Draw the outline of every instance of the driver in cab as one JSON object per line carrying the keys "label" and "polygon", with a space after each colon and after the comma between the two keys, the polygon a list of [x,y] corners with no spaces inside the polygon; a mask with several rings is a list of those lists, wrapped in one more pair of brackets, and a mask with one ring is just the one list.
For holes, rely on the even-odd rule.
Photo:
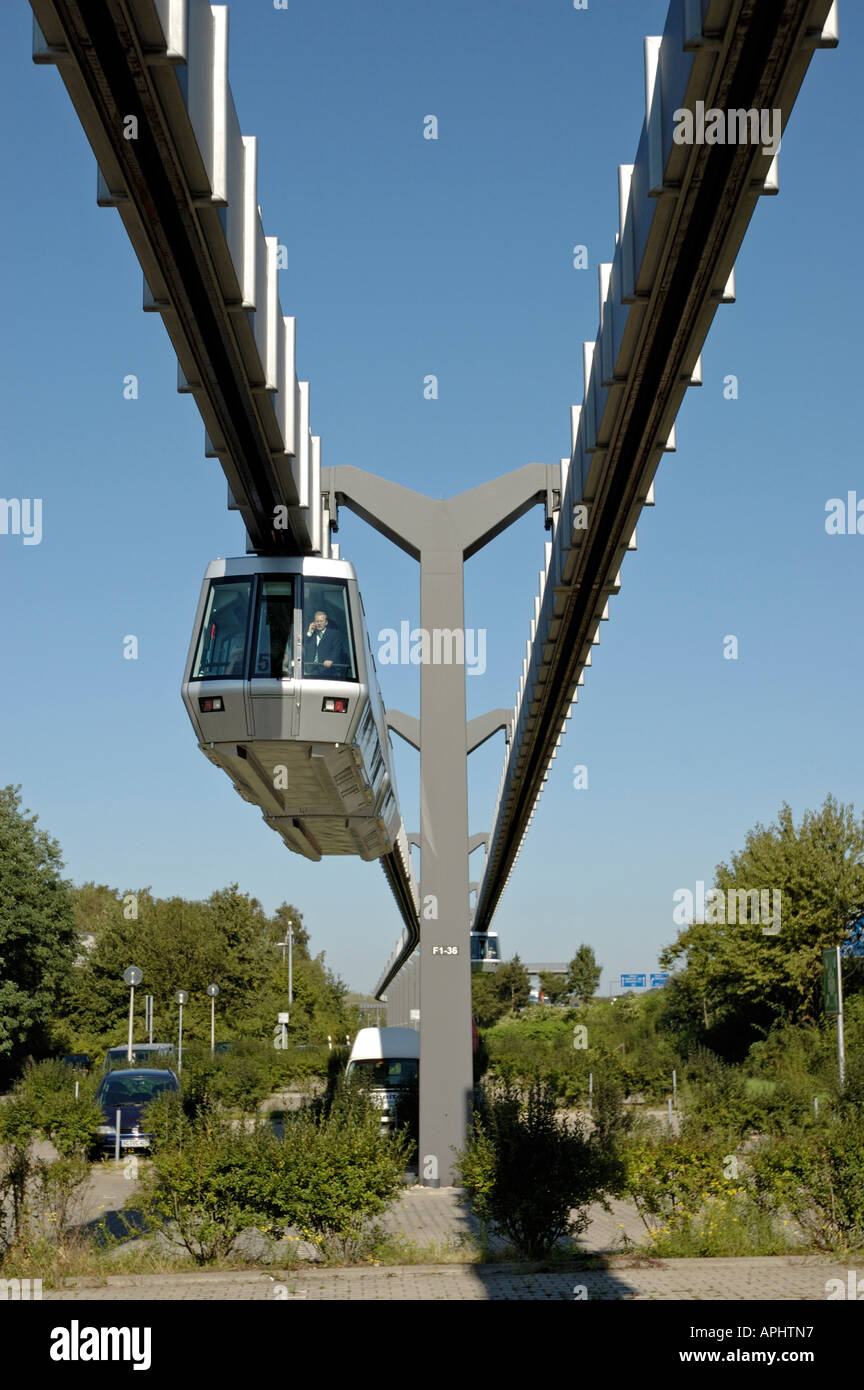
{"label": "driver in cab", "polygon": [[307,676],[338,677],[342,675],[347,664],[347,657],[341,635],[337,629],[330,625],[327,613],[322,610],[316,610],[307,628],[304,640],[304,669]]}

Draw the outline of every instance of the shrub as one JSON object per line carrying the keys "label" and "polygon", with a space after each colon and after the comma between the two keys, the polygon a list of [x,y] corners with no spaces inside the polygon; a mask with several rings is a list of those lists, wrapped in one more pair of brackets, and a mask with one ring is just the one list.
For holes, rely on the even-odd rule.
{"label": "shrub", "polygon": [[669,1258],[715,1258],[782,1254],[794,1249],[792,1237],[777,1229],[772,1214],[760,1209],[743,1190],[737,1189],[724,1194],[708,1195],[695,1212],[683,1212],[664,1226],[650,1231],[648,1248],[651,1254]]}
{"label": "shrub", "polygon": [[523,1259],[544,1258],[563,1235],[578,1236],[588,1223],[587,1207],[617,1190],[624,1173],[615,1154],[595,1136],[588,1137],[581,1125],[568,1129],[557,1120],[554,1090],[546,1078],[534,1077],[524,1094],[512,1080],[485,1087],[485,1114],[475,1114],[466,1149],[457,1155],[456,1169],[485,1237],[493,1230],[505,1234]]}
{"label": "shrub", "polygon": [[[142,1117],[142,1130],[152,1135],[151,1150],[154,1154],[160,1151],[181,1148],[192,1123],[186,1107],[184,1093],[176,1091],[160,1092],[145,1108]],[[194,1116],[198,1112],[193,1108],[190,1113]]]}
{"label": "shrub", "polygon": [[595,1137],[602,1146],[614,1145],[632,1130],[634,1116],[624,1110],[624,1087],[620,1079],[609,1068],[599,1071],[594,1081],[592,1117]]}
{"label": "shrub", "polygon": [[646,1129],[628,1138],[623,1150],[626,1167],[625,1195],[633,1201],[648,1232],[651,1253],[671,1257],[694,1257],[777,1254],[789,1249],[791,1238],[776,1226],[775,1214],[754,1199],[749,1177],[728,1161],[734,1156],[724,1153],[725,1145],[687,1135],[676,1137]]}
{"label": "shrub", "polygon": [[32,1144],[39,1132],[38,1115],[34,1101],[17,1091],[5,1104],[0,1105],[0,1260],[20,1238],[26,1221],[26,1203],[28,1187],[33,1172]]}
{"label": "shrub", "polygon": [[758,1145],[749,1157],[750,1181],[756,1199],[764,1209],[789,1212],[819,1250],[844,1252],[864,1248],[864,1185],[861,1180],[864,1169],[864,1119],[854,1117],[851,1109],[841,1118],[831,1121],[825,1129],[797,1135],[769,1139]]}
{"label": "shrub", "polygon": [[772,1088],[756,1095],[755,1115],[756,1125],[761,1133],[769,1134],[788,1135],[809,1127],[814,1123],[813,1101],[814,1085],[807,1079],[798,1079],[791,1076],[780,1078]]}
{"label": "shrub", "polygon": [[362,1087],[341,1084],[334,1089],[326,1114],[306,1109],[287,1119],[284,1141],[273,1140],[274,1169],[266,1186],[266,1207],[271,1221],[283,1229],[293,1225],[327,1254],[337,1254],[345,1260],[361,1250],[370,1218],[382,1213],[399,1195],[411,1141],[408,1132],[383,1138],[380,1133],[380,1114]]}
{"label": "shrub", "polygon": [[187,1109],[193,1114],[217,1103],[252,1114],[261,1101],[271,1093],[277,1083],[278,1070],[273,1049],[258,1041],[239,1041],[226,1052],[211,1057],[209,1050],[198,1046],[184,1052],[183,1089]]}
{"label": "shrub", "polygon": [[742,1073],[726,1065],[703,1048],[698,1058],[692,1059],[688,1067],[690,1083],[684,1104],[683,1134],[698,1141],[709,1139],[732,1147],[759,1126],[759,1101],[749,1094]]}
{"label": "shrub", "polygon": [[345,1083],[345,1074],[350,1055],[350,1049],[345,1046],[336,1046],[328,1055],[326,1074],[326,1088],[322,1101],[324,1113],[328,1113],[336,1097],[341,1094]]}
{"label": "shrub", "polygon": [[168,1239],[183,1246],[199,1266],[228,1255],[243,1230],[263,1223],[260,1189],[267,1170],[271,1137],[269,1127],[239,1128],[215,1111],[203,1111],[193,1123],[160,1101],[148,1108],[148,1117],[154,1117],[160,1130],[149,1172],[145,1175],[143,1196],[134,1198],[149,1225],[164,1228]]}
{"label": "shrub", "polygon": [[35,1160],[32,1205],[43,1235],[64,1250],[81,1241],[80,1225],[83,1220],[87,1190],[92,1176],[89,1162],[79,1154],[62,1157],[54,1161]]}
{"label": "shrub", "polygon": [[102,1122],[102,1113],[93,1098],[94,1084],[88,1080],[79,1084],[79,1097],[74,1094],[75,1078],[69,1069],[58,1061],[48,1060],[27,1066],[16,1088],[16,1094],[32,1113],[34,1127],[33,1134],[40,1133],[53,1143],[61,1157],[89,1156],[95,1148],[98,1127]]}
{"label": "shrub", "polygon": [[[0,1109],[0,1261],[13,1260],[39,1241],[66,1248],[90,1177],[90,1167],[86,1157],[102,1114],[89,1098],[77,1100],[68,1090],[64,1094],[42,1084],[47,1074],[41,1071],[33,1085],[34,1067]],[[54,1160],[34,1159],[33,1145],[40,1136],[50,1137],[62,1156]]]}
{"label": "shrub", "polygon": [[707,1198],[725,1194],[737,1189],[738,1183],[724,1177],[725,1157],[722,1147],[696,1139],[692,1135],[677,1137],[646,1129],[629,1138],[624,1148],[625,1176],[622,1194],[633,1201],[646,1229],[651,1230],[650,1217],[669,1225],[680,1224],[696,1215]]}
{"label": "shrub", "polygon": [[277,1138],[268,1123],[239,1126],[216,1108],[204,1108],[190,1118],[173,1096],[160,1097],[147,1109],[147,1122],[154,1134],[153,1163],[146,1181],[145,1212],[151,1225],[166,1225],[169,1238],[182,1245],[199,1265],[228,1256],[242,1230],[254,1227],[277,1236],[295,1227],[328,1254],[338,1251],[344,1259],[363,1247],[369,1218],[382,1212],[399,1193],[408,1140],[381,1138],[379,1113],[358,1088],[344,1086],[334,1097],[327,1115],[307,1109],[286,1119],[284,1139]]}

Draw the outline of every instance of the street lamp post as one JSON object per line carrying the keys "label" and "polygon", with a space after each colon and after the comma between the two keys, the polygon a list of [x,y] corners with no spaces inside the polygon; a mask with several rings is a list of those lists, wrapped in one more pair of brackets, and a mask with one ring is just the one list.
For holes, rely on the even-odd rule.
{"label": "street lamp post", "polygon": [[140,968],[136,966],[130,966],[124,971],[123,978],[125,982],[130,988],[130,996],[128,1030],[127,1061],[131,1067],[133,1059],[133,1036],[134,1014],[134,987],[142,981],[143,974]]}
{"label": "street lamp post", "polygon": [[206,992],[211,1001],[211,1058],[214,1054],[215,1050],[215,1000],[219,993],[219,985],[212,984],[207,987]]}
{"label": "street lamp post", "polygon": [[183,1028],[183,1006],[188,1000],[188,992],[179,989],[174,997],[179,1006],[178,1056],[178,1075],[182,1070],[182,1050]]}
{"label": "street lamp post", "polygon": [[845,1084],[845,1056],[841,949],[837,946],[823,950],[823,1002],[826,1015],[835,1015],[837,1022],[837,1035],[839,1087],[842,1092]]}
{"label": "street lamp post", "polygon": [[293,1005],[293,927],[289,925],[286,928],[286,935],[284,940],[275,944],[277,948],[281,948],[282,952],[282,964],[285,965],[286,953],[286,948],[288,952],[288,967],[289,971],[288,992],[288,1003]]}

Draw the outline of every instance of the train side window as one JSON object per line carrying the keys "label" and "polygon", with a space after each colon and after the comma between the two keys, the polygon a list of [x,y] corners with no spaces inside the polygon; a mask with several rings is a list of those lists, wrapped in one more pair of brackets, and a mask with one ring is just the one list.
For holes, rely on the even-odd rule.
{"label": "train side window", "polygon": [[370,763],[373,750],[377,745],[377,732],[371,707],[367,704],[366,712],[357,733],[357,741],[367,767]]}
{"label": "train side window", "polygon": [[253,650],[252,678],[279,679],[293,675],[292,633],[294,617],[294,584],[291,578],[263,578],[260,585],[255,627],[255,638]]}
{"label": "train side window", "polygon": [[354,641],[349,609],[347,586],[343,580],[303,580],[303,674],[305,678],[332,679],[357,681]]}
{"label": "train side window", "polygon": [[192,673],[192,680],[218,677],[242,679],[245,673],[246,639],[251,591],[251,579],[212,580]]}

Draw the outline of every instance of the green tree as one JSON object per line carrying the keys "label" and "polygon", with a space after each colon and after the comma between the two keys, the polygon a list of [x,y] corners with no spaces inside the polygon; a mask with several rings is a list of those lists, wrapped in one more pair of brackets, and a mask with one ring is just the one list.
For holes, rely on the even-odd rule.
{"label": "green tree", "polygon": [[184,1009],[184,1038],[191,1042],[209,1040],[210,1004],[205,992],[208,983],[218,983],[217,1036],[270,1039],[277,1013],[288,1008],[288,965],[277,946],[289,924],[294,930],[293,981],[290,1034],[294,1042],[326,1042],[327,1033],[339,1037],[356,1030],[356,1011],[345,1004],[346,986],[325,966],[323,954],[310,958],[307,933],[297,910],[284,902],[270,918],[258,901],[232,884],[199,903],[178,898],[157,899],[146,888],[130,895],[88,885],[78,891],[79,922],[96,939],[71,976],[62,1007],[70,1044],[91,1052],[124,1038],[129,994],[121,975],[131,962],[141,967],[143,978],[140,993],[154,995],[155,1039],[173,1039],[178,1021],[174,995],[180,987],[191,995]]}
{"label": "green tree", "polygon": [[22,812],[19,788],[10,786],[0,789],[0,1066],[8,1075],[25,1054],[47,1049],[49,1026],[63,982],[71,969],[78,943],[68,886],[61,876],[62,862],[59,844],[36,825],[37,817]]}
{"label": "green tree", "polygon": [[506,1014],[523,1008],[530,998],[530,982],[526,971],[517,954],[510,962],[501,962],[494,971],[477,971],[472,973],[472,1006],[474,1017],[479,1027],[490,1028]]}
{"label": "green tree", "polygon": [[472,1007],[475,1020],[479,1028],[491,1028],[504,1014],[507,1008],[502,1001],[495,982],[495,975],[491,972],[478,972],[472,973]]}
{"label": "green tree", "polygon": [[[758,825],[746,835],[744,849],[716,868],[715,889],[722,893],[706,906],[706,921],[688,923],[659,957],[664,968],[680,967],[664,992],[664,1023],[682,1044],[704,1043],[725,1057],[743,1056],[748,1046],[776,1023],[804,1023],[821,1017],[822,949],[842,943],[860,956],[864,915],[864,820],[856,821],[853,810],[828,796],[820,812],[806,812],[796,828],[790,807],[784,803],[775,826]],[[753,892],[780,894],[780,931],[763,932],[764,922],[753,920]]]}
{"label": "green tree", "polygon": [[293,934],[293,959],[310,959],[308,931],[302,926],[302,916],[294,907],[283,901],[271,918],[273,946],[288,939],[287,933],[290,927]]}
{"label": "green tree", "polygon": [[528,975],[517,953],[511,961],[502,963],[495,972],[494,979],[499,997],[507,1012],[516,1012],[527,1004],[530,998],[530,983]]}
{"label": "green tree", "polygon": [[130,904],[124,904],[115,891],[106,885],[98,885],[91,881],[71,888],[71,896],[77,931],[86,944],[92,939],[94,945],[105,929],[123,915],[123,911],[135,911]]}
{"label": "green tree", "polygon": [[569,991],[568,977],[550,972],[542,972],[540,976],[540,983],[542,991],[548,1001],[554,1004],[566,997]]}
{"label": "green tree", "polygon": [[602,967],[597,962],[592,948],[583,942],[576,952],[569,965],[566,987],[567,992],[579,1006],[585,1003],[595,994],[600,981]]}

